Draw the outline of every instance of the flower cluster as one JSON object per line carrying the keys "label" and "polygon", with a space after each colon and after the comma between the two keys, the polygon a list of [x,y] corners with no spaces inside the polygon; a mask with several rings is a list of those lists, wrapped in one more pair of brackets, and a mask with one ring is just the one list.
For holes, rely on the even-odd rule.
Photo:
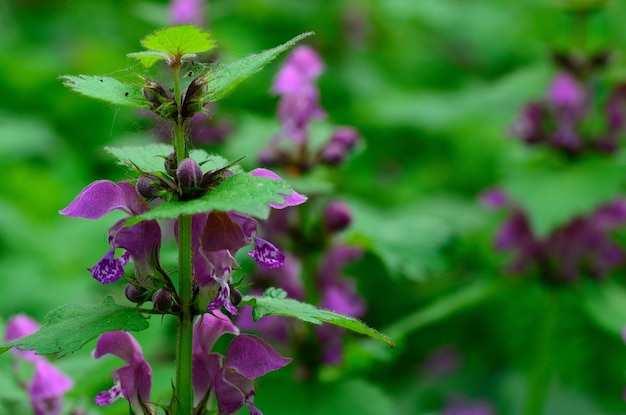
{"label": "flower cluster", "polygon": [[501,190],[496,189],[483,193],[483,201],[491,208],[511,210],[512,214],[501,227],[495,239],[496,248],[500,250],[512,250],[514,257],[509,267],[512,272],[520,274],[532,270],[540,271],[540,275],[551,283],[575,281],[583,272],[597,278],[604,276],[611,270],[623,264],[625,256],[623,249],[609,237],[611,232],[626,224],[626,200],[621,198],[598,207],[590,215],[574,217],[566,224],[557,228],[544,238],[537,237],[533,231],[528,217],[522,209],[512,204]]}
{"label": "flower cluster", "polygon": [[[303,214],[301,210],[292,208],[272,212],[269,219],[262,225],[263,234],[287,249],[284,253],[284,267],[277,269],[258,269],[254,274],[255,292],[261,292],[268,287],[280,287],[287,292],[288,297],[318,305],[319,307],[354,317],[363,317],[366,311],[365,303],[356,290],[355,281],[342,275],[345,267],[351,262],[361,258],[362,252],[361,248],[345,245],[338,236],[351,224],[352,216],[349,206],[345,202],[316,195],[315,200],[307,204],[308,213]],[[272,91],[280,96],[278,115],[282,128],[260,156],[261,162],[300,174],[305,174],[318,164],[337,165],[345,160],[348,153],[359,141],[359,133],[352,127],[336,127],[327,142],[317,150],[312,149],[309,134],[309,126],[312,121],[326,115],[320,105],[320,93],[315,83],[325,66],[313,48],[301,45],[291,52],[274,80]],[[268,316],[255,323],[248,310],[238,318],[238,325],[242,328],[258,331],[284,344],[290,344],[296,348],[308,348],[304,365],[335,364],[341,363],[344,330],[335,326],[323,325],[315,329],[316,338],[310,340],[316,347],[312,348],[289,336],[295,323],[283,317]],[[301,373],[306,373],[314,367],[306,367]],[[317,349],[315,357],[309,352]],[[318,258],[311,262],[310,257]]]}
{"label": "flower cluster", "polygon": [[[228,317],[219,311],[202,314],[196,318],[193,329],[192,382],[194,397],[194,413],[203,413],[204,409],[209,407],[214,397],[217,403],[219,414],[226,415],[235,413],[245,404],[254,415],[262,413],[254,406],[255,386],[253,380],[271,371],[280,369],[290,363],[291,359],[280,356],[271,346],[256,336],[241,334],[239,330]],[[107,354],[115,355],[124,361],[126,365],[114,370],[113,375],[114,384],[110,389],[100,392],[94,400],[99,405],[110,405],[121,397],[127,400],[133,413],[156,414],[155,406],[150,399],[152,383],[152,369],[143,356],[141,347],[131,334],[121,331],[107,332],[99,338],[93,356],[98,359]],[[225,356],[211,351],[218,338],[228,333],[236,336],[228,346]]]}
{"label": "flower cluster", "polygon": [[526,105],[511,130],[512,135],[530,145],[546,145],[569,154],[578,154],[589,150],[611,153],[617,149],[619,140],[626,131],[626,116],[623,109],[626,99],[626,85],[619,84],[611,88],[607,96],[598,96],[597,90],[587,78],[588,73],[579,71],[569,65],[557,74],[552,83],[544,100],[531,102]]}
{"label": "flower cluster", "polygon": [[[73,381],[54,366],[44,356],[36,355],[34,351],[20,350],[15,349],[13,352],[17,359],[31,364],[34,368],[34,374],[30,380],[20,382],[21,386],[26,390],[29,396],[32,409],[35,415],[59,415],[63,408],[63,397],[74,385]],[[7,326],[4,341],[12,341],[33,334],[39,329],[39,324],[28,316],[20,314],[9,319]]]}
{"label": "flower cluster", "polygon": [[357,144],[360,138],[358,131],[352,127],[346,126],[336,127],[325,145],[315,151],[311,151],[309,127],[312,121],[324,118],[326,114],[320,103],[320,92],[315,82],[324,71],[324,64],[315,50],[308,46],[297,46],[288,56],[285,63],[274,80],[271,91],[281,97],[278,106],[278,117],[282,127],[280,133],[274,136],[269,146],[263,150],[259,157],[261,164],[268,166],[278,166],[287,167],[299,172],[305,172],[311,169],[319,163],[336,166],[342,163],[346,158],[348,154]]}

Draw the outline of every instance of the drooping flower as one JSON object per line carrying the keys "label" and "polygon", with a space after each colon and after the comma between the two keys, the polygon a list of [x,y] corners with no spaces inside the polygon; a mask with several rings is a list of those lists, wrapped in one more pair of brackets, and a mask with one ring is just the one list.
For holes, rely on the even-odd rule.
{"label": "drooping flower", "polygon": [[[60,414],[63,408],[63,397],[74,385],[73,381],[54,366],[44,357],[40,355],[36,355],[34,351],[13,349],[14,354],[20,358],[34,365],[34,373],[32,379],[24,384],[26,390],[29,396],[32,408],[35,415],[56,415]],[[26,315],[21,314],[13,317],[8,320],[5,337],[5,341],[12,341],[31,334],[37,331],[39,326],[35,321]]]}
{"label": "drooping flower", "polygon": [[[210,398],[209,393],[215,396],[218,404],[218,414],[223,415],[229,415],[236,412],[245,404],[250,410],[251,414],[262,414],[254,405],[255,390],[254,379],[267,373],[281,368],[292,361],[275,352],[271,346],[256,336],[248,335],[238,335],[239,331],[223,313],[216,312],[214,316],[206,314],[198,318],[194,326],[193,365],[193,382],[195,401],[195,406]],[[220,354],[211,351],[216,340],[224,333],[229,333],[237,335],[229,344],[225,357]]]}
{"label": "drooping flower", "polygon": [[524,211],[507,200],[506,196],[503,192],[491,190],[482,200],[496,208],[506,208],[512,211],[510,218],[504,222],[495,238],[496,249],[513,252],[513,259],[509,266],[512,272],[521,273],[534,269],[542,270],[541,276],[552,282],[572,282],[585,272],[594,277],[599,278],[624,262],[624,253],[622,248],[611,239],[610,233],[626,223],[626,200],[618,199],[600,206],[588,215],[575,217],[565,224],[555,229],[546,237],[540,238],[534,233],[529,219]]}
{"label": "drooping flower", "polygon": [[131,334],[121,331],[106,332],[98,339],[93,356],[97,359],[107,354],[111,354],[120,358],[127,364],[113,371],[114,384],[110,389],[100,392],[94,399],[95,403],[101,406],[111,404],[121,397],[127,400],[136,413],[145,414],[155,413],[150,404],[150,393],[152,385],[152,374],[151,367],[143,357],[141,347]]}
{"label": "drooping flower", "polygon": [[192,381],[194,392],[194,406],[197,406],[203,399],[208,403],[211,396],[207,396],[211,389],[216,375],[221,367],[223,358],[220,354],[210,352],[215,343],[220,336],[227,333],[238,335],[240,330],[232,323],[230,319],[219,310],[215,310],[212,314],[207,313],[199,316],[194,323],[193,333],[192,370]]}
{"label": "drooping flower", "polygon": [[[129,226],[124,225],[126,219],[121,219],[109,228],[109,234],[108,241],[111,247],[102,258],[89,270],[94,278],[104,284],[116,281],[123,275],[125,265],[131,258],[135,266],[135,278],[143,285],[148,282],[148,276],[153,273],[154,269],[153,261],[158,257],[161,241],[161,232],[157,221],[143,221],[135,225]],[[117,183],[106,180],[100,180],[90,184],[65,208],[59,212],[65,216],[92,219],[97,219],[115,210],[120,210],[131,216],[139,215],[149,210],[147,203],[138,193],[132,184],[124,181]],[[125,249],[124,254],[119,257],[115,258],[115,252],[117,248]]]}
{"label": "drooping flower", "polygon": [[[237,314],[237,310],[230,299],[232,278],[232,273],[235,266],[234,255],[241,248],[254,242],[254,249],[249,253],[259,265],[268,269],[280,267],[284,262],[284,255],[273,244],[257,236],[257,221],[251,217],[233,212],[222,212],[215,211],[205,214],[197,214],[192,217],[192,244],[194,275],[202,296],[208,293],[210,301],[207,307],[207,312],[224,307],[233,315]],[[307,200],[306,196],[293,191],[283,196],[285,200],[281,203],[269,203],[271,207],[277,209],[298,205]],[[269,178],[275,180],[282,180],[279,176],[269,170],[257,169],[249,173],[254,176]]]}

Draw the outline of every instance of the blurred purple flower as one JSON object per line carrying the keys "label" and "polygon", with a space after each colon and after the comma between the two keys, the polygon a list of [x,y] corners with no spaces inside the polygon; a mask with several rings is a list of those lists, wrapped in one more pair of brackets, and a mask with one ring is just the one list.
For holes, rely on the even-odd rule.
{"label": "blurred purple flower", "polygon": [[[106,253],[89,271],[95,279],[104,284],[116,281],[122,276],[128,260],[132,259],[135,266],[135,278],[143,285],[148,284],[149,280],[148,276],[154,272],[153,260],[158,257],[161,241],[161,232],[157,221],[144,221],[132,226],[125,226],[126,218],[120,220],[110,227],[108,241],[111,247]],[[63,215],[76,218],[97,219],[115,210],[120,210],[132,217],[148,211],[149,207],[145,201],[137,192],[132,184],[124,181],[117,183],[106,180],[100,180],[90,184],[65,208],[59,212]],[[122,257],[114,258],[116,248],[126,249]]]}
{"label": "blurred purple flower", "polygon": [[[626,90],[624,85],[617,85],[610,93],[606,101],[603,114],[595,114],[596,108],[591,104],[594,98],[591,94],[592,90],[572,73],[564,71],[557,74],[549,88],[546,99],[542,101],[531,102],[524,107],[518,119],[511,128],[511,134],[516,138],[520,138],[530,145],[543,144],[559,149],[571,154],[575,154],[585,150],[596,150],[606,152],[616,151],[618,138],[624,133],[626,126],[626,116],[624,104],[626,100]],[[593,117],[602,117],[605,127],[604,131],[586,132],[585,127]]]}
{"label": "blurred purple flower", "polygon": [[[71,389],[74,384],[72,380],[53,366],[46,358],[40,355],[36,355],[34,351],[13,349],[16,356],[34,365],[34,373],[31,380],[23,384],[29,396],[32,408],[35,415],[56,415],[60,414],[63,406],[63,395]],[[7,324],[5,336],[5,341],[12,341],[32,334],[39,329],[39,324],[26,315],[21,314],[10,318]]]}
{"label": "blurred purple flower", "polygon": [[317,79],[324,70],[324,64],[315,50],[305,45],[301,45],[294,48],[289,54],[283,66],[274,80],[271,91],[281,96],[278,108],[278,115],[283,128],[282,133],[284,137],[299,143],[305,142],[308,138],[307,127],[311,120],[324,117],[325,113],[319,102],[319,91],[316,85]]}
{"label": "blurred purple flower", "polygon": [[583,273],[587,272],[598,279],[624,263],[624,253],[622,248],[611,239],[610,233],[626,223],[626,200],[620,199],[602,205],[589,215],[574,217],[567,223],[555,229],[546,238],[538,238],[534,233],[527,215],[520,208],[506,202],[504,192],[498,197],[498,191],[492,190],[487,192],[483,200],[491,201],[498,200],[497,204],[512,211],[510,218],[503,223],[495,238],[495,245],[498,250],[512,251],[514,257],[509,266],[513,273],[522,273],[534,268],[540,269],[542,277],[547,278],[552,282],[572,282]]}
{"label": "blurred purple flower", "polygon": [[202,26],[204,22],[204,16],[206,12],[205,8],[207,7],[204,0],[173,0],[170,2],[169,9],[170,19],[173,25],[191,24],[198,26]]}
{"label": "blurred purple flower", "polygon": [[141,347],[135,339],[129,333],[121,331],[106,332],[98,339],[93,356],[97,359],[107,354],[112,354],[122,359],[127,365],[113,371],[114,386],[108,390],[100,392],[94,399],[95,403],[101,406],[111,404],[121,397],[127,400],[136,413],[149,414],[155,413],[149,403],[152,384],[152,372],[150,366],[143,357]]}

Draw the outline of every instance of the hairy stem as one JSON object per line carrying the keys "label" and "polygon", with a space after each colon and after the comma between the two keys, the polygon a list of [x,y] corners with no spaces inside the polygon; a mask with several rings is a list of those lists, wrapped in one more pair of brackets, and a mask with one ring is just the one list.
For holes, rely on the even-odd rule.
{"label": "hairy stem", "polygon": [[[182,215],[178,218],[179,262],[178,296],[180,303],[180,311],[177,332],[176,359],[176,375],[174,396],[176,408],[175,413],[181,415],[191,413],[193,404],[192,383],[192,348],[193,316],[192,303],[193,297],[192,242],[192,218],[188,215]],[[173,70],[174,80],[174,91],[178,114],[175,124],[173,142],[178,164],[187,156],[188,152],[186,145],[184,134],[183,120],[181,115],[180,66],[175,66]]]}

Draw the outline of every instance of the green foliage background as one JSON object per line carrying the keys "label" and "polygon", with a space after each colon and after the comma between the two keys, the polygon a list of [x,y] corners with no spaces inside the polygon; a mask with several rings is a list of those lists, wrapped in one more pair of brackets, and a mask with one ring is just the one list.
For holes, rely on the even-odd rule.
{"label": "green foliage background", "polygon": [[[418,1],[414,0],[210,0],[205,26],[216,38],[221,59],[229,61],[279,44],[304,31],[317,32],[305,42],[317,48],[328,66],[318,85],[330,124],[354,125],[363,133],[365,146],[337,172],[330,172],[335,194],[350,201],[356,220],[346,238],[369,249],[364,259],[349,269],[370,307],[365,322],[393,338],[398,346],[391,350],[356,335],[348,339],[345,364],[308,383],[293,383],[289,369],[260,378],[256,403],[266,414],[435,414],[454,396],[491,402],[497,414],[522,414],[529,390],[541,387],[546,371],[551,374],[544,413],[549,414],[617,414],[626,412],[621,390],[626,383],[626,349],[619,333],[626,324],[626,291],[623,268],[604,281],[580,283],[554,291],[531,279],[512,278],[503,270],[507,258],[493,251],[492,237],[503,217],[481,208],[477,196],[485,187],[512,181],[547,228],[555,220],[531,185],[511,179],[515,164],[527,155],[521,144],[509,138],[508,129],[525,101],[543,96],[554,69],[549,60],[549,50],[571,47],[576,40],[574,22],[555,1],[461,0]],[[67,302],[94,304],[110,293],[123,302],[121,286],[101,286],[85,271],[107,250],[105,232],[117,216],[93,222],[62,217],[57,213],[87,184],[99,178],[124,179],[124,173],[102,147],[150,143],[149,120],[130,109],[120,109],[71,93],[57,77],[63,74],[126,76],[126,67],[137,64],[125,54],[139,50],[139,38],[169,24],[165,1],[63,0],[0,0],[0,323],[22,311],[41,321],[49,310]],[[216,151],[233,160],[245,155],[244,167],[254,167],[256,154],[278,129],[275,113],[277,99],[268,92],[281,58],[221,100],[216,114],[234,125],[233,137]],[[57,362],[78,384],[68,397],[71,403],[90,407],[89,414],[122,414],[127,410],[122,402],[107,408],[92,408],[91,397],[111,385],[110,371],[120,363],[114,359],[92,360],[90,346]],[[625,80],[623,51],[626,45],[626,3],[615,0],[591,19],[587,48],[618,51],[609,78]],[[173,320],[151,318],[151,328],[137,335],[155,372],[154,398],[169,395],[174,344]],[[623,190],[624,169],[606,168],[611,175],[599,191],[590,182],[606,180],[601,167],[597,175],[586,175],[559,199],[565,206],[582,206]],[[10,374],[11,360],[7,354],[0,358],[0,413],[19,413],[24,397]],[[454,371],[439,373],[431,368],[433,352],[450,350],[459,362]]]}

